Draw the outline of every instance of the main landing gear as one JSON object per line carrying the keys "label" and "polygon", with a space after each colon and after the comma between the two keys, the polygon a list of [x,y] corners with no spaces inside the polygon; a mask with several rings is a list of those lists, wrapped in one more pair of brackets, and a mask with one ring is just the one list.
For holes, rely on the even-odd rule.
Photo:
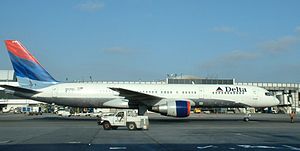
{"label": "main landing gear", "polygon": [[246,107],[246,113],[244,117],[244,121],[247,122],[250,120],[251,115],[248,111]]}
{"label": "main landing gear", "polygon": [[250,119],[251,115],[252,114],[248,113],[244,116],[244,119],[242,119],[246,122],[248,122]]}

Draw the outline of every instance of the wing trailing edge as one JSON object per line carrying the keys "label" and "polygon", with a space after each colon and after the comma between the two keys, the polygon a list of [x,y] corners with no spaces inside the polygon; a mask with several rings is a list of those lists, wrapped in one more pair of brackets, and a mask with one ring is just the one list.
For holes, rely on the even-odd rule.
{"label": "wing trailing edge", "polygon": [[124,97],[130,101],[130,103],[136,104],[139,105],[145,105],[150,106],[156,103],[162,99],[164,99],[163,98],[156,96],[151,95],[139,92],[133,91],[128,89],[120,88],[109,87],[110,89],[114,91],[119,92],[119,96],[120,96]]}

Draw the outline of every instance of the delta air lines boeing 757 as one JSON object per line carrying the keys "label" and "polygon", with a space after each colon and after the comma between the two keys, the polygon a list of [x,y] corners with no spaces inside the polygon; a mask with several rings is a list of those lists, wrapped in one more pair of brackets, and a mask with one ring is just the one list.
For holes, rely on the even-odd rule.
{"label": "delta air lines boeing 757", "polygon": [[279,100],[269,92],[263,88],[251,86],[229,85],[220,85],[216,84],[212,85],[199,84],[114,84],[92,83],[63,83],[56,80],[47,72],[33,55],[17,40],[6,40],[5,42],[8,52],[11,61],[20,86],[0,85],[5,91],[19,97],[40,101],[46,103],[77,107],[110,108],[121,108],[138,109],[139,114],[143,115],[147,110],[159,113],[166,116],[181,117],[186,117],[190,115],[191,107],[237,107],[241,108],[254,107],[267,107],[279,105]]}

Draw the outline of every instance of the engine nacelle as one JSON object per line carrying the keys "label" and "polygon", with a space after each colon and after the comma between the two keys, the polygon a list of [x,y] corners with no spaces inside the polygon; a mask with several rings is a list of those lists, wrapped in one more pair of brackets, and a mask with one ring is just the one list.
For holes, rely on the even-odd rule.
{"label": "engine nacelle", "polygon": [[173,101],[166,101],[166,103],[164,104],[162,104],[152,107],[152,111],[160,113],[163,115],[177,117],[188,117],[190,115],[191,107],[190,101],[184,100],[175,100]]}

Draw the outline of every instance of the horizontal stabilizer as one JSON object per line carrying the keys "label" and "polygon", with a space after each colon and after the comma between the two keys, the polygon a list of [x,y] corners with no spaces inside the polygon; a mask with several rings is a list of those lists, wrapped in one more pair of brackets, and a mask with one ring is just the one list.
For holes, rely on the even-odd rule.
{"label": "horizontal stabilizer", "polygon": [[36,94],[41,92],[33,90],[32,89],[28,89],[20,87],[13,86],[9,85],[0,85],[0,87],[4,88],[4,89],[13,91],[18,92],[25,93]]}

